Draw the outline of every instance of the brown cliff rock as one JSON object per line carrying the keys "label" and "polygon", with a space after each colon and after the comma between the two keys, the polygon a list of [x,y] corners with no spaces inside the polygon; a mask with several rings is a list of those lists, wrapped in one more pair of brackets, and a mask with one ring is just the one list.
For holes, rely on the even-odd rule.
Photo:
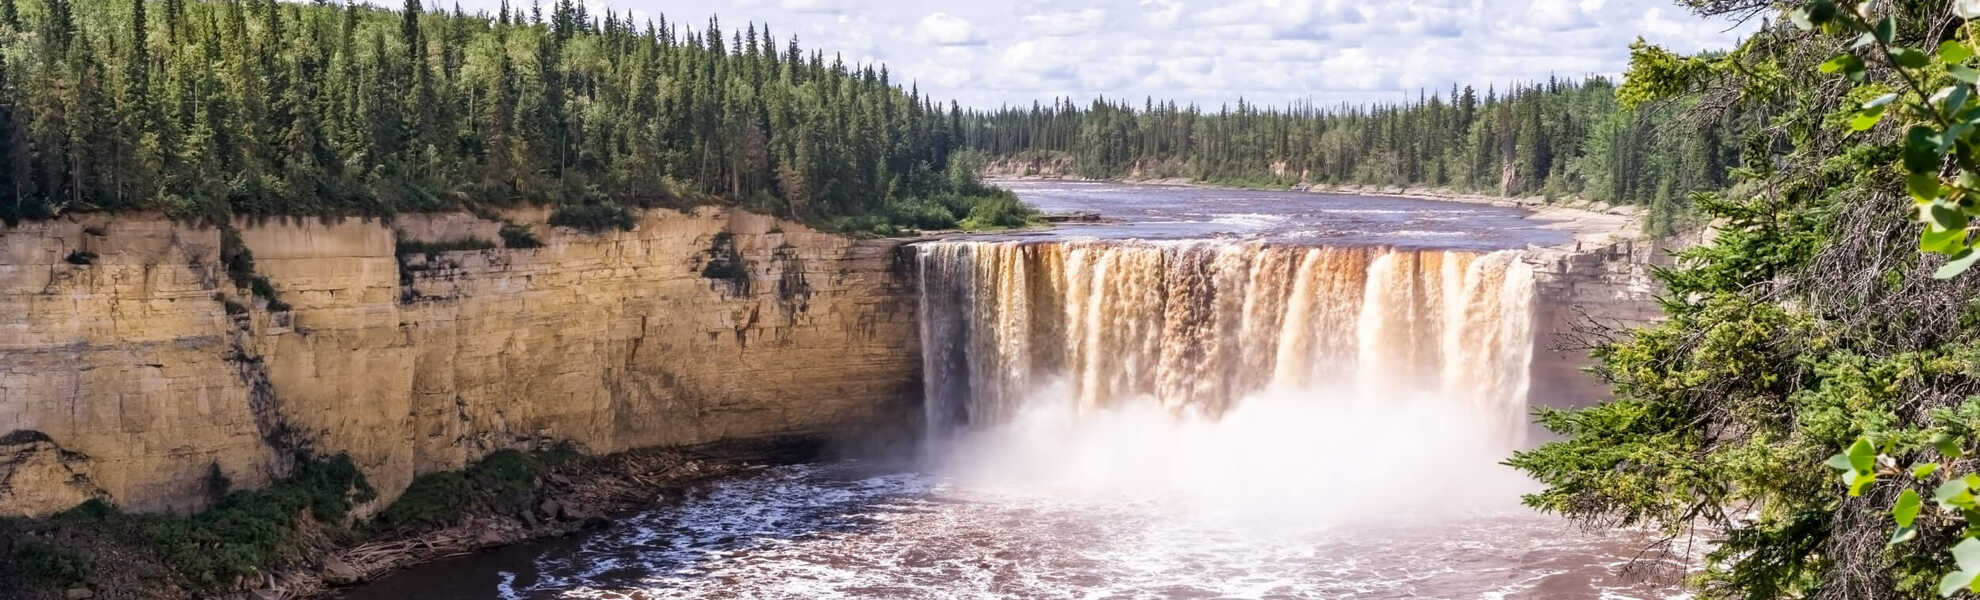
{"label": "brown cliff rock", "polygon": [[[545,226],[542,210],[504,215],[532,227],[543,248],[468,250],[396,258],[397,238],[440,243],[470,236],[499,243],[499,224],[462,214],[404,216],[396,222],[295,220],[236,224],[263,275],[292,310],[272,313],[234,288],[219,264],[220,232],[156,217],[91,215],[0,230],[0,436],[12,432],[33,445],[0,446],[0,515],[43,515],[100,494],[129,509],[188,511],[208,503],[205,478],[214,464],[238,487],[257,487],[282,473],[295,446],[326,454],[348,452],[387,503],[419,473],[457,468],[496,450],[571,441],[592,452],[780,435],[849,435],[910,424],[918,391],[919,360],[912,291],[895,268],[895,240],[853,240],[743,211],[703,208],[689,212],[647,211],[633,231],[593,234]],[[64,260],[79,249],[98,255],[86,266]],[[231,316],[224,300],[256,308]]]}

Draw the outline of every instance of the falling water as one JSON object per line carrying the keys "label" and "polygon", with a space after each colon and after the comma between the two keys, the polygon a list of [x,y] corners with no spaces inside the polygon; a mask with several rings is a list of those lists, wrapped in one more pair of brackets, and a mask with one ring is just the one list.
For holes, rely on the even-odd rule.
{"label": "falling water", "polygon": [[[912,466],[860,460],[772,468],[691,491],[682,503],[639,513],[584,538],[470,572],[448,563],[415,580],[421,598],[543,600],[749,597],[766,599],[1199,598],[1595,600],[1685,597],[1669,584],[1690,568],[1683,560],[1638,561],[1654,532],[1577,532],[1566,521],[1528,511],[1516,502],[1533,484],[1499,462],[1524,441],[1533,275],[1514,247],[1549,243],[1546,233],[1497,208],[1378,198],[1323,198],[1300,194],[1052,183],[1025,188],[1028,200],[1127,215],[1130,222],[1019,240],[935,241],[907,246],[920,291],[928,448]],[[1190,217],[1205,208],[1271,217],[1275,226],[1226,228],[1224,214]],[[405,598],[388,586],[360,598]]]}
{"label": "falling water", "polygon": [[1508,451],[1523,443],[1531,328],[1532,273],[1516,251],[1489,252],[1279,245],[1272,243],[1200,240],[1172,242],[1088,242],[950,241],[916,246],[921,295],[928,430],[939,438],[964,429],[1005,425],[1052,386],[1062,386],[1080,413],[1103,411],[1133,403],[1153,403],[1178,416],[1214,420],[1252,397],[1268,394],[1369,399],[1406,396],[1436,398]]}

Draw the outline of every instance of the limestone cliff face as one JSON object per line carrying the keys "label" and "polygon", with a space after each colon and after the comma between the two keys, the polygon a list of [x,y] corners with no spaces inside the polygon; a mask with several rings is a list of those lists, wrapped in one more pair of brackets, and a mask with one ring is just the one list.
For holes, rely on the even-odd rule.
{"label": "limestone cliff face", "polygon": [[916,422],[919,360],[912,291],[895,265],[895,241],[854,241],[740,210],[702,209],[692,212],[648,211],[633,231],[589,234],[544,226],[542,213],[504,215],[532,226],[543,246],[396,255],[400,239],[432,243],[466,239],[499,240],[500,224],[463,214],[409,216],[394,223],[301,221],[237,224],[242,240],[290,310],[276,313],[239,295],[219,264],[220,232],[156,218],[91,216],[0,231],[0,515],[43,515],[98,496],[137,510],[193,510],[207,503],[206,474],[215,466],[238,486],[257,486],[282,473],[293,448],[349,453],[387,501],[420,473],[455,468],[496,450],[571,440],[593,452],[777,435],[849,435]]}
{"label": "limestone cliff face", "polygon": [[1535,268],[1535,343],[1531,371],[1530,405],[1563,408],[1588,406],[1611,397],[1606,384],[1584,370],[1594,363],[1588,352],[1599,331],[1649,324],[1665,318],[1656,297],[1662,288],[1651,273],[1654,268],[1675,265],[1674,251],[1698,243],[1704,231],[1659,239],[1628,239],[1603,245],[1576,245],[1538,250],[1527,258]]}

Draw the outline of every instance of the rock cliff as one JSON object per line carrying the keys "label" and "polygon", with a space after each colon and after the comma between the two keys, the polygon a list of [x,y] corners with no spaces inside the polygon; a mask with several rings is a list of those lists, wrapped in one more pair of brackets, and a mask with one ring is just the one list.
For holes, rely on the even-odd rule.
{"label": "rock cliff", "polygon": [[592,452],[779,435],[851,436],[918,422],[919,362],[912,290],[895,266],[895,241],[855,241],[764,216],[704,207],[691,212],[648,211],[632,231],[591,234],[543,225],[544,213],[512,212],[503,218],[530,226],[543,247],[424,252],[449,242],[501,240],[499,223],[464,214],[406,216],[392,223],[306,220],[236,223],[240,238],[289,310],[241,295],[221,267],[221,231],[152,217],[88,215],[0,230],[0,515],[43,515],[101,496],[129,509],[190,511],[209,503],[209,474],[215,470],[238,486],[257,486],[284,473],[295,450],[350,454],[387,502],[421,472],[452,469],[496,450],[570,441]]}

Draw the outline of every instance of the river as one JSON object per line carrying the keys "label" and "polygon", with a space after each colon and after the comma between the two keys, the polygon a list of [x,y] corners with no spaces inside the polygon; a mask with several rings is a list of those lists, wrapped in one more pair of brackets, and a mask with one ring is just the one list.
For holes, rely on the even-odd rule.
{"label": "river", "polygon": [[927,440],[917,457],[776,467],[698,487],[683,501],[626,518],[585,537],[521,546],[420,567],[350,591],[346,598],[1341,598],[1671,598],[1686,563],[1642,553],[1657,538],[1639,531],[1585,531],[1517,505],[1531,484],[1496,462],[1526,444],[1533,279],[1521,249],[1566,241],[1513,209],[1411,199],[1090,183],[1008,182],[1024,199],[1048,211],[1096,211],[1108,221],[1043,231],[927,241],[911,246],[921,301]]}

